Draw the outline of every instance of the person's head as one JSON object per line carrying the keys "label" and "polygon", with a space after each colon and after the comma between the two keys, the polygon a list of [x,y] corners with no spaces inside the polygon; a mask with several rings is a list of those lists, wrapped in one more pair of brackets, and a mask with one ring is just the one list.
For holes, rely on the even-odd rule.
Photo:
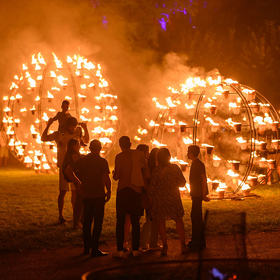
{"label": "person's head", "polygon": [[67,148],[67,153],[73,154],[74,153],[79,153],[80,145],[80,141],[77,139],[71,139],[68,141]]}
{"label": "person's head", "polygon": [[148,162],[148,166],[151,172],[152,172],[152,171],[156,166],[157,164],[156,155],[159,149],[160,148],[153,148],[150,153],[149,155]]}
{"label": "person's head", "polygon": [[188,151],[187,155],[189,159],[193,160],[197,158],[199,156],[200,150],[199,146],[195,145],[191,145],[188,147]]}
{"label": "person's head", "polygon": [[131,146],[130,139],[128,136],[122,136],[119,140],[119,145],[121,149],[122,150],[126,149],[130,149]]}
{"label": "person's head", "polygon": [[68,100],[64,100],[62,103],[61,107],[63,112],[67,112],[69,108],[70,102]]}
{"label": "person's head", "polygon": [[142,151],[144,153],[145,157],[145,159],[148,159],[149,155],[149,146],[145,144],[139,144],[136,149]]}
{"label": "person's head", "polygon": [[89,147],[90,151],[93,153],[97,153],[99,154],[101,150],[102,146],[101,147],[101,142],[99,140],[95,139],[91,141]]}
{"label": "person's head", "polygon": [[69,117],[66,122],[67,129],[69,133],[74,134],[75,132],[76,127],[78,123],[76,118],[74,117]]}
{"label": "person's head", "polygon": [[160,148],[157,153],[157,157],[156,155],[158,165],[163,166],[161,167],[165,167],[169,165],[170,163],[171,155],[168,149],[166,148]]}

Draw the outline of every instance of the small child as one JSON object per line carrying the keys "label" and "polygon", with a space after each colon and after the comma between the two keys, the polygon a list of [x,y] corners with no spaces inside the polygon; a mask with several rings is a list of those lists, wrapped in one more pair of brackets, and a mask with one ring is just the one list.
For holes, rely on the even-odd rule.
{"label": "small child", "polygon": [[68,100],[64,100],[61,105],[62,111],[57,113],[57,115],[53,118],[53,122],[54,121],[58,120],[59,126],[58,125],[58,130],[63,133],[64,132],[67,130],[66,123],[68,118],[71,117],[70,113],[68,112],[69,106],[70,104]]}

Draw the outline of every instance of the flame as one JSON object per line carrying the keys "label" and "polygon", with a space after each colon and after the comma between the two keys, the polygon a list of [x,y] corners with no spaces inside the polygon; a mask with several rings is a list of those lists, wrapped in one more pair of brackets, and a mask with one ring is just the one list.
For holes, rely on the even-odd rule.
{"label": "flame", "polygon": [[193,144],[193,142],[190,138],[186,137],[187,138],[183,138],[183,140],[184,144],[188,145]]}
{"label": "flame", "polygon": [[22,97],[19,93],[16,95],[16,99],[21,99]]}
{"label": "flame", "polygon": [[248,142],[241,137],[239,137],[235,139],[239,142],[238,143],[242,144]]}
{"label": "flame", "polygon": [[34,126],[32,124],[30,128],[31,134],[37,134],[37,133]]}
{"label": "flame", "polygon": [[103,145],[107,144],[112,143],[112,140],[108,139],[110,138],[104,137],[103,138],[99,138],[99,140]]}
{"label": "flame", "polygon": [[219,157],[213,154],[213,160],[221,160]]}
{"label": "flame", "polygon": [[62,86],[67,86],[67,84],[63,82],[66,80],[68,80],[68,78],[66,78],[61,75],[59,76],[57,76],[58,83]]}
{"label": "flame", "polygon": [[37,64],[37,59],[35,59],[35,54],[32,55],[32,60],[31,64]]}
{"label": "flame", "polygon": [[112,121],[117,121],[118,120],[117,116],[112,116],[108,119]]}
{"label": "flame", "polygon": [[140,126],[138,129],[138,133],[142,135],[145,134],[149,133],[148,132],[146,129],[142,129]]}
{"label": "flame", "polygon": [[49,164],[45,163],[44,165],[43,163],[43,167],[45,170],[49,170],[50,168]]}
{"label": "flame", "polygon": [[[51,78],[55,78],[57,76],[54,71],[50,71],[50,76]],[[58,90],[60,90],[59,88]]]}
{"label": "flame", "polygon": [[55,63],[57,68],[62,68],[62,62],[60,60],[59,61],[57,57],[53,52],[52,55],[53,53]]}
{"label": "flame", "polygon": [[13,81],[12,84],[10,88],[10,90],[14,89],[18,89],[18,87]]}
{"label": "flame", "polygon": [[207,117],[205,120],[209,122],[211,125],[215,126],[219,126],[219,123],[215,123],[210,117]]}
{"label": "flame", "polygon": [[24,161],[24,163],[32,163],[32,160],[29,156],[25,156]]}
{"label": "flame", "polygon": [[54,98],[54,94],[53,96],[48,90],[47,97],[50,98]]}
{"label": "flame", "polygon": [[81,109],[82,114],[89,113],[89,109],[88,109],[84,107],[84,108]]}
{"label": "flame", "polygon": [[158,128],[159,124],[156,124],[152,119],[149,123],[149,126],[155,127],[156,125]]}
{"label": "flame", "polygon": [[40,51],[38,54],[38,60],[40,64],[42,64],[46,65],[46,62],[45,62],[43,57]]}
{"label": "flame", "polygon": [[240,175],[238,173],[234,173],[232,170],[228,170],[227,172],[227,176],[228,175],[232,177],[237,177]]}
{"label": "flame", "polygon": [[221,78],[219,75],[217,79],[212,79],[212,77],[208,77],[207,79],[207,83],[208,82],[210,86],[215,85],[219,85],[221,82]]}
{"label": "flame", "polygon": [[31,89],[32,88],[35,88],[36,86],[36,81],[30,77],[29,76],[28,80],[30,84]]}
{"label": "flame", "polygon": [[225,82],[229,84],[238,84],[238,82],[231,79],[226,79]]}
{"label": "flame", "polygon": [[48,118],[47,113],[43,112],[43,116],[42,119],[47,122],[49,120],[49,116]]}
{"label": "flame", "polygon": [[67,56],[67,63],[72,63],[73,61],[71,57],[69,56]]}
{"label": "flame", "polygon": [[39,64],[37,63],[36,62],[35,70],[41,70],[41,68]]}
{"label": "flame", "polygon": [[153,140],[152,143],[154,145],[158,147],[165,147],[168,145],[158,142],[157,140]]}
{"label": "flame", "polygon": [[177,107],[173,102],[171,99],[171,97],[167,97],[169,98],[166,98],[167,103],[170,109],[171,108]]}

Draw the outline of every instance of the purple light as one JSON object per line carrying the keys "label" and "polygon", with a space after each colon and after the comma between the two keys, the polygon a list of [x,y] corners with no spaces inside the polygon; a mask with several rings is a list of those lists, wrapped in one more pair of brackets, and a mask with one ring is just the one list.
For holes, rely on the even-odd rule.
{"label": "purple light", "polygon": [[107,18],[108,17],[104,16],[102,18],[103,27],[106,28],[108,27],[108,23]]}
{"label": "purple light", "polygon": [[167,14],[162,13],[161,15],[166,17],[166,21],[164,17],[163,17],[160,19],[158,19],[159,24],[160,22],[161,27],[165,32],[166,30],[166,25],[169,20],[169,15]]}

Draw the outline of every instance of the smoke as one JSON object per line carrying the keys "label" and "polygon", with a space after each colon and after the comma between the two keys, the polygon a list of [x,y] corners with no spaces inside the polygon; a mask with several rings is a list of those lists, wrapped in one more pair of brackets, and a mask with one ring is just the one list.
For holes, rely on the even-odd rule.
{"label": "smoke", "polygon": [[205,75],[204,68],[192,68],[188,66],[188,56],[170,53],[163,57],[155,50],[151,48],[136,47],[129,33],[133,31],[130,23],[115,10],[113,6],[93,6],[93,1],[84,0],[78,1],[46,0],[33,0],[21,2],[13,0],[10,1],[1,1],[0,7],[3,14],[0,20],[0,30],[3,35],[1,42],[0,72],[1,98],[9,93],[9,88],[15,74],[19,74],[23,63],[29,62],[32,54],[41,52],[48,62],[53,52],[60,58],[79,53],[95,63],[100,63],[103,75],[111,81],[117,92],[121,104],[122,116],[122,129],[120,133],[133,137],[139,125],[144,126],[146,117],[155,119],[157,112],[151,99],[156,96],[160,101],[171,95],[167,88],[172,87],[179,90],[180,84],[185,82],[187,78],[197,75]]}

